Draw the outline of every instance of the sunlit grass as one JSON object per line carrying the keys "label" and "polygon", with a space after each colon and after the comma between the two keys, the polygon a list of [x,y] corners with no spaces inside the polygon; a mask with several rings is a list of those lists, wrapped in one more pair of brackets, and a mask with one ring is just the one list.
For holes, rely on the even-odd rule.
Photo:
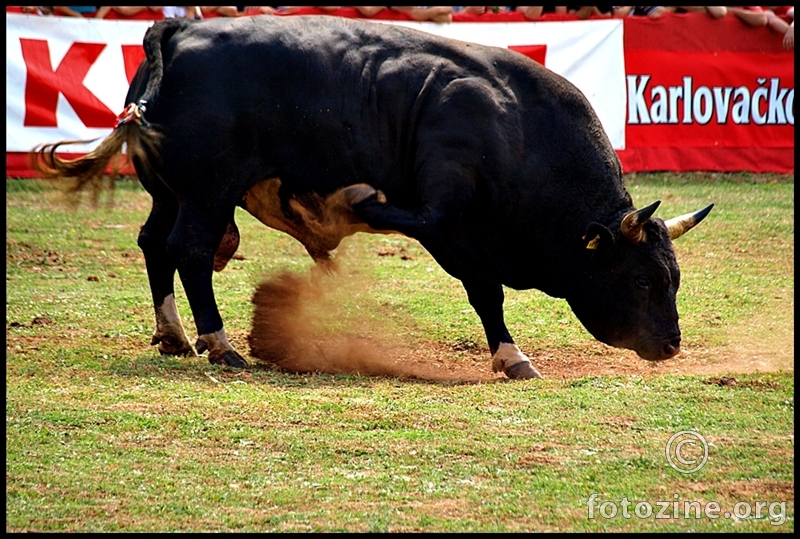
{"label": "sunlit grass", "polygon": [[[135,237],[149,210],[149,198],[135,183],[120,183],[113,208],[65,207],[49,188],[24,181],[7,181],[6,530],[11,531],[675,531],[790,531],[794,529],[794,373],[736,374],[734,385],[709,376],[600,376],[477,384],[415,381],[347,375],[293,375],[257,366],[243,373],[209,365],[204,358],[162,358],[148,345],[154,321],[147,278]],[[792,325],[794,256],[793,183],[788,177],[709,175],[638,175],[628,180],[637,207],[662,199],[657,215],[665,219],[715,202],[715,210],[702,225],[675,243],[682,274],[679,307],[686,345],[720,349],[730,341],[730,329],[777,310]],[[482,329],[459,283],[444,273],[417,243],[401,236],[356,236],[345,241],[341,254],[351,306],[413,342],[433,341],[456,347],[485,347]],[[243,260],[234,260],[214,279],[217,299],[234,343],[245,352],[252,310],[250,295],[261,280],[282,270],[304,271],[312,265],[302,245],[238,212]],[[586,351],[591,339],[564,302],[535,291],[507,291],[506,316],[511,331],[523,349]],[[786,501],[785,523],[773,527],[768,519],[589,519],[586,499],[595,492],[601,501],[714,500],[729,512],[737,502]],[[680,430],[699,430],[711,444],[708,464],[696,474],[683,475],[668,467],[663,450],[668,437]],[[182,288],[175,291],[189,335],[195,332]]]}

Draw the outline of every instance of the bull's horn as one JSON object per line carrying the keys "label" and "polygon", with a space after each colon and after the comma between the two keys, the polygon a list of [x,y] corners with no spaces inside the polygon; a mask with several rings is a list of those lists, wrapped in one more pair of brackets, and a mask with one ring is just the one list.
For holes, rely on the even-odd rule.
{"label": "bull's horn", "polygon": [[668,229],[671,240],[675,240],[682,235],[701,222],[706,217],[715,204],[711,204],[702,210],[666,220],[664,223]]}
{"label": "bull's horn", "polygon": [[620,224],[620,228],[623,235],[634,244],[639,243],[645,239],[642,228],[644,224],[653,214],[659,206],[661,201],[657,201],[652,204],[639,210],[632,211],[625,215]]}

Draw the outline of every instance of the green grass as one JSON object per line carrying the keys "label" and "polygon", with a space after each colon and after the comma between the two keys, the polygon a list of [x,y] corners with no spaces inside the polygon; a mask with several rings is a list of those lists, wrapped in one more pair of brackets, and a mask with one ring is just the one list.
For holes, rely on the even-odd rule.
{"label": "green grass", "polygon": [[[209,365],[204,358],[160,358],[148,344],[154,325],[149,289],[136,237],[149,209],[149,199],[135,182],[120,182],[113,207],[65,206],[48,186],[10,179],[7,184],[6,530],[15,531],[794,531],[794,372],[754,373],[726,372],[737,384],[721,386],[717,376],[691,374],[553,377],[538,381],[472,384],[324,374],[294,375],[260,367],[241,372]],[[793,333],[793,179],[785,176],[653,174],[630,177],[629,189],[639,207],[661,198],[658,216],[671,217],[716,202],[710,218],[675,244],[682,275],[679,305],[685,349],[725,355],[746,341],[766,347],[793,345],[779,340]],[[417,243],[404,237],[359,235],[345,240],[341,254],[354,284],[346,286],[348,310],[403,335],[411,347],[432,342],[455,349],[485,346],[483,332],[458,282],[447,276]],[[215,276],[215,291],[233,345],[246,354],[252,307],[249,299],[258,282],[281,270],[306,271],[312,264],[302,247],[290,237],[264,228],[247,214],[239,212],[242,259]],[[589,363],[595,345],[564,302],[534,291],[507,291],[506,320],[521,349],[532,352],[585,354]],[[729,513],[737,502],[786,502],[779,527],[762,518],[590,519],[586,500],[595,492],[599,503],[644,502],[718,502]],[[663,448],[672,433],[699,430],[710,444],[708,464],[700,471],[686,476],[668,467]],[[195,332],[182,289],[176,286],[177,301],[190,337]],[[404,248],[408,259],[375,254]]]}

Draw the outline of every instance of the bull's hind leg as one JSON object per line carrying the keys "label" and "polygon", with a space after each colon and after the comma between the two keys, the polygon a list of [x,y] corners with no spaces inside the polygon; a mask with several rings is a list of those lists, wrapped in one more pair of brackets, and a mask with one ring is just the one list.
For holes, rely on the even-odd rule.
{"label": "bull's hind leg", "polygon": [[[175,261],[166,253],[167,238],[174,225],[178,209],[177,201],[171,193],[159,191],[159,185],[149,182],[144,177],[142,182],[154,198],[151,212],[138,237],[138,244],[144,256],[155,312],[156,328],[151,341],[152,345],[158,345],[159,352],[164,355],[191,356],[196,355],[184,330],[174,298],[174,280],[176,268]],[[161,186],[161,190],[166,191],[165,187]]]}
{"label": "bull's hind leg", "polygon": [[416,175],[416,191],[420,200],[420,205],[416,207],[400,207],[390,195],[379,190],[372,192],[358,190],[349,194],[353,213],[374,230],[386,230],[395,231],[423,242],[428,241],[438,241],[450,235],[465,208],[470,204],[475,193],[476,169],[472,164],[463,164],[452,159],[442,158],[424,160],[424,164]]}
{"label": "bull's hind leg", "polygon": [[233,222],[234,204],[209,198],[199,201],[184,198],[181,201],[175,225],[167,240],[167,251],[174,260],[192,311],[199,336],[196,345],[198,353],[208,352],[209,363],[225,364],[242,368],[247,366],[247,362],[233,347],[228,341],[214,296],[212,284],[212,275],[215,263],[215,258],[225,235],[230,233],[229,224]]}

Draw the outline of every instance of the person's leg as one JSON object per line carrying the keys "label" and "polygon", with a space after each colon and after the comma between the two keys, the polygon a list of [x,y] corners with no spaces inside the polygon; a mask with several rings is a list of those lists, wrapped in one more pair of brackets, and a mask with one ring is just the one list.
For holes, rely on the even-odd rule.
{"label": "person's leg", "polygon": [[735,15],[746,24],[753,27],[757,27],[766,26],[768,23],[768,17],[764,11],[755,11],[738,7],[729,7],[727,10]]}

